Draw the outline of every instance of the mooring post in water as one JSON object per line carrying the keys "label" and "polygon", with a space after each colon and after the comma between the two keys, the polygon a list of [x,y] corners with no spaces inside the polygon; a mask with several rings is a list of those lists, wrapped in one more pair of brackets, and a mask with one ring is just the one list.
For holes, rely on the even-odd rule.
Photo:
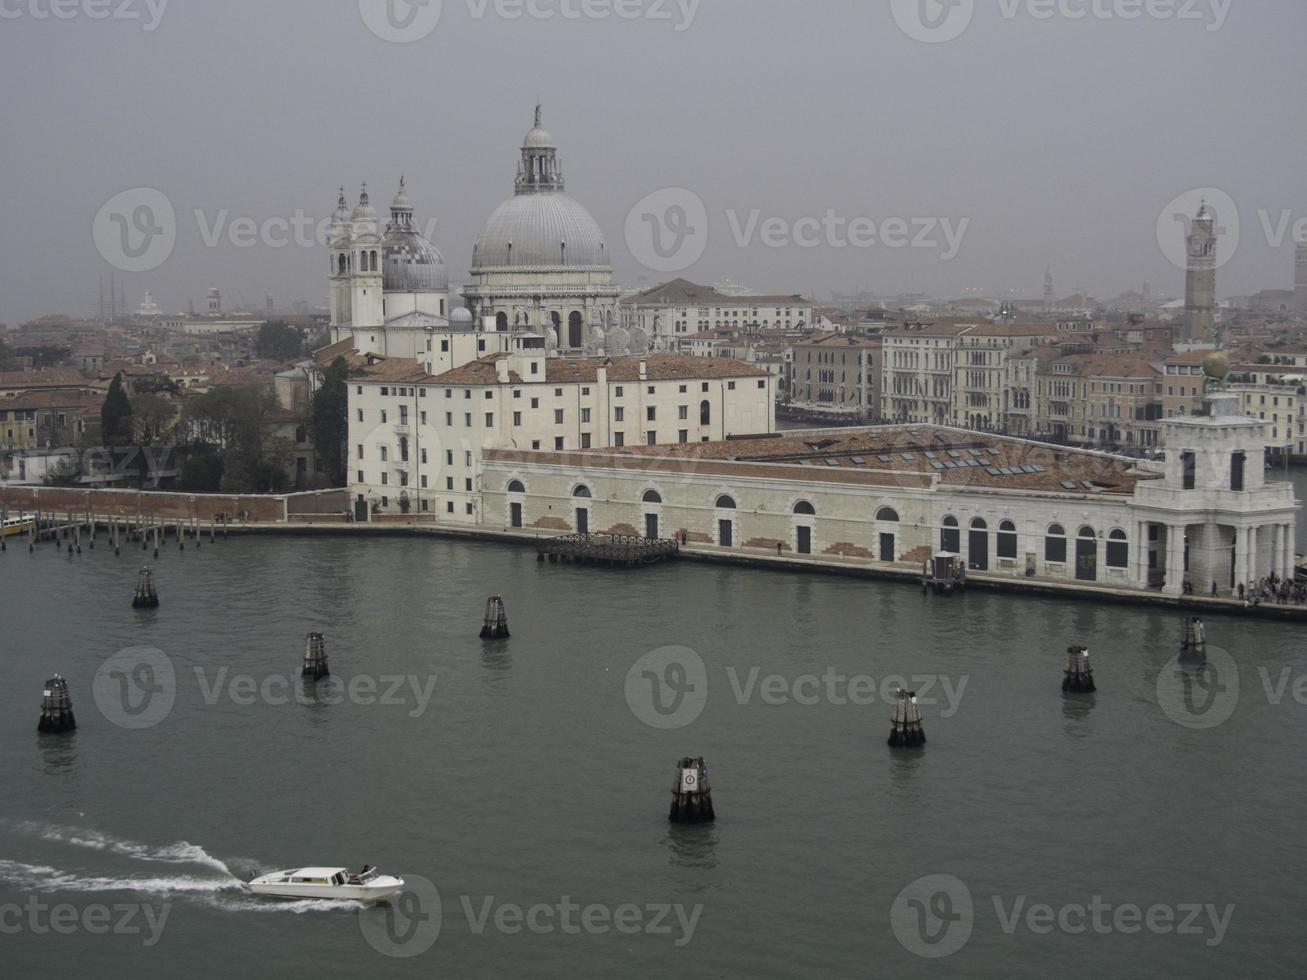
{"label": "mooring post in water", "polygon": [[0,505],[0,552],[7,551],[7,539],[8,515],[7,506]]}
{"label": "mooring post in water", "polygon": [[142,609],[153,609],[159,607],[159,599],[151,572],[148,567],[143,567],[138,576],[138,580],[135,590],[132,603],[133,608]]}
{"label": "mooring post in water", "polygon": [[893,747],[918,747],[924,745],[926,740],[915,692],[898,689],[892,711],[892,726],[888,744]]}
{"label": "mooring post in water", "polygon": [[479,636],[483,639],[505,639],[510,637],[505,605],[502,596],[495,595],[487,599],[483,625]]}
{"label": "mooring post in water", "polygon": [[1206,647],[1205,626],[1200,618],[1194,617],[1185,620],[1183,627],[1181,649],[1181,659],[1188,662],[1206,662]]}
{"label": "mooring post in water", "polygon": [[59,733],[73,731],[76,727],[67,681],[58,674],[45,683],[38,731],[42,733]]}
{"label": "mooring post in water", "polygon": [[687,757],[679,760],[675,782],[672,793],[673,797],[669,815],[670,821],[681,823],[698,823],[711,821],[715,819],[706,764],[702,757],[694,758]]}
{"label": "mooring post in water", "polygon": [[156,560],[159,556],[161,522],[156,521],[153,528],[154,536],[154,548],[153,555]]}
{"label": "mooring post in water", "polygon": [[1066,649],[1066,664],[1062,688],[1064,692],[1077,693],[1095,692],[1096,688],[1092,669],[1089,662],[1089,650],[1082,645],[1074,644]]}
{"label": "mooring post in water", "polygon": [[178,519],[176,527],[176,535],[179,546],[179,551],[184,551],[185,544],[184,541],[184,525],[182,519]]}
{"label": "mooring post in water", "polygon": [[309,632],[306,637],[302,673],[302,677],[317,681],[329,675],[328,663],[325,651],[325,642],[323,634],[316,632]]}

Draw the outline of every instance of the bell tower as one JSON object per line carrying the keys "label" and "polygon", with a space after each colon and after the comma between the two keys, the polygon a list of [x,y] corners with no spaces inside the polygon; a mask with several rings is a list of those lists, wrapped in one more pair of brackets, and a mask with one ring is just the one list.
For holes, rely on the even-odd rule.
{"label": "bell tower", "polygon": [[1185,297],[1184,338],[1189,343],[1205,343],[1215,341],[1217,241],[1216,217],[1204,201],[1192,223],[1187,240],[1187,263]]}

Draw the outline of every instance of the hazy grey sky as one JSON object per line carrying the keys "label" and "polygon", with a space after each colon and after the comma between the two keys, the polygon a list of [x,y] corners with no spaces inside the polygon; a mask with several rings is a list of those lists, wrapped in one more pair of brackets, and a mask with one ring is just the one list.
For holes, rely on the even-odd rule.
{"label": "hazy grey sky", "polygon": [[[0,161],[5,187],[0,243],[0,321],[12,324],[45,312],[85,313],[94,303],[97,279],[111,271],[92,235],[93,218],[116,193],[143,186],[165,194],[178,216],[175,250],[158,269],[123,276],[131,307],[147,288],[171,311],[218,285],[229,304],[326,298],[324,249],[234,245],[226,225],[212,245],[204,237],[219,221],[329,217],[342,182],[352,205],[365,179],[383,216],[403,172],[420,221],[438,217],[434,238],[456,280],[464,278],[484,218],[511,192],[518,147],[538,98],[560,149],[569,188],[604,228],[621,282],[634,286],[671,277],[640,266],[625,241],[628,212],[645,196],[666,187],[692,190],[706,205],[709,234],[701,260],[678,274],[708,282],[727,277],[765,291],[899,290],[1038,294],[1049,262],[1062,295],[1081,285],[1105,298],[1150,279],[1156,292],[1181,293],[1182,275],[1159,246],[1156,225],[1169,200],[1191,188],[1210,186],[1230,195],[1239,210],[1240,244],[1218,279],[1221,295],[1292,285],[1292,240],[1272,248],[1257,212],[1307,218],[1307,75],[1302,66],[1307,4],[1299,0],[983,0],[951,10],[926,0],[888,0],[702,0],[687,21],[683,0],[534,0],[539,17],[507,0],[445,0],[438,26],[416,43],[390,43],[369,29],[358,0],[170,0],[124,0],[57,0],[68,19],[48,17],[52,0],[0,0],[0,83],[5,93]],[[841,247],[813,229],[831,211],[838,220],[943,219],[965,233],[953,259],[938,228],[936,248]],[[767,247],[761,221],[811,219],[799,235],[820,245]],[[927,44],[908,36],[918,3],[948,31],[972,18],[952,41]],[[737,236],[757,211],[753,239],[742,247]],[[634,20],[616,17],[612,2],[633,4]]]}

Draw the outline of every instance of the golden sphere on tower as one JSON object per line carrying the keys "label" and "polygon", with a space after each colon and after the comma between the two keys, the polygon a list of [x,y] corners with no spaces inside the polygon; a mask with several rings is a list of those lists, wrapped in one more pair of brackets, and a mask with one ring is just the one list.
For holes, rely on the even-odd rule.
{"label": "golden sphere on tower", "polygon": [[1202,363],[1203,372],[1208,377],[1219,382],[1224,381],[1231,371],[1229,360],[1224,353],[1217,352],[1206,357]]}

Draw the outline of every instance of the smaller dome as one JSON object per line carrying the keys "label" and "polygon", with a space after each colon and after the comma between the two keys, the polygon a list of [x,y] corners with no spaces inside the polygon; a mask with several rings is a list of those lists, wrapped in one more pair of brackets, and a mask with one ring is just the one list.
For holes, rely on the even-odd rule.
{"label": "smaller dome", "polygon": [[557,148],[552,136],[544,128],[534,127],[526,134],[523,144],[523,148]]}
{"label": "smaller dome", "polygon": [[358,204],[352,212],[352,220],[358,221],[363,220],[375,220],[377,216],[375,209],[371,206],[365,183],[364,183]]}
{"label": "smaller dome", "polygon": [[606,348],[611,354],[624,354],[629,350],[631,339],[630,334],[620,325],[613,328],[608,332]]}
{"label": "smaller dome", "polygon": [[465,326],[470,327],[473,323],[473,315],[467,307],[461,306],[454,309],[450,316],[450,323],[454,326]]}

